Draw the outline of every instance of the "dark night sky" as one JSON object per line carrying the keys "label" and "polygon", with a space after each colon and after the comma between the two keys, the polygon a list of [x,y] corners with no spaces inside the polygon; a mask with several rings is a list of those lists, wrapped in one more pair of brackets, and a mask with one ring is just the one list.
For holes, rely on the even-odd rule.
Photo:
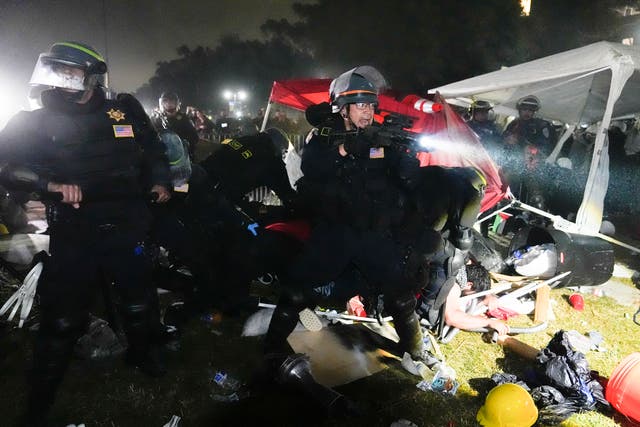
{"label": "dark night sky", "polygon": [[32,70],[39,53],[46,51],[53,41],[74,40],[88,43],[108,57],[110,85],[118,91],[133,91],[150,78],[158,61],[176,57],[175,48],[184,43],[192,47],[198,45],[215,46],[222,34],[236,33],[243,39],[261,38],[260,25],[268,18],[281,18],[296,19],[290,7],[295,2],[312,2],[313,0],[194,0],[187,1],[149,0],[59,0],[0,0],[0,92],[6,98],[23,99]]}

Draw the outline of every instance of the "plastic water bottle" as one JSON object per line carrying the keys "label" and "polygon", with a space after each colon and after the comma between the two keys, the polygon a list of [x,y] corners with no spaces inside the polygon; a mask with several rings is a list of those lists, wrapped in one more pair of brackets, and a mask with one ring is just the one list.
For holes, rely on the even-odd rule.
{"label": "plastic water bottle", "polygon": [[240,381],[228,375],[225,371],[220,370],[215,372],[211,371],[211,380],[221,388],[226,390],[235,391],[239,390],[242,384]]}
{"label": "plastic water bottle", "polygon": [[552,277],[555,275],[557,266],[557,254],[555,244],[551,243],[546,243],[529,247],[523,252],[516,255],[517,250],[512,255],[513,259],[512,264],[517,273],[521,275],[531,277],[535,276],[544,277]]}
{"label": "plastic water bottle", "polygon": [[505,263],[508,265],[513,265],[515,261],[521,259],[524,254],[528,251],[530,247],[528,245],[527,247],[520,249],[514,251],[510,256],[505,259]]}

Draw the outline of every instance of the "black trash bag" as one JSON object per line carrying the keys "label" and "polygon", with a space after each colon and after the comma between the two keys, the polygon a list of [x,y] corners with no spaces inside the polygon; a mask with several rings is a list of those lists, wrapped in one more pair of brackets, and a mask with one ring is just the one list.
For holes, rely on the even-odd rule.
{"label": "black trash bag", "polygon": [[558,390],[551,386],[541,386],[535,388],[531,390],[531,394],[533,399],[538,407],[544,407],[556,404],[560,404],[565,402],[565,397]]}
{"label": "black trash bag", "polygon": [[532,397],[536,405],[539,409],[538,423],[541,425],[557,425],[569,417],[574,413],[580,411],[580,408],[576,406],[565,398],[562,393],[552,386],[546,385],[534,388],[531,392]]}
{"label": "black trash bag", "polygon": [[556,409],[563,413],[571,410],[575,412],[597,409],[604,411],[610,409],[610,404],[605,400],[603,388],[597,380],[591,377],[591,372],[586,359],[583,354],[572,349],[565,331],[561,330],[556,333],[547,346],[537,355],[536,380],[537,385],[548,385],[558,390],[565,398],[564,402],[558,404]]}
{"label": "black trash bag", "polygon": [[492,375],[491,380],[497,385],[508,383],[512,383],[523,387],[526,391],[530,392],[530,387],[523,381],[518,379],[516,375],[505,373],[499,373]]}
{"label": "black trash bag", "polygon": [[88,329],[86,334],[79,339],[74,350],[76,357],[87,360],[102,360],[111,358],[123,354],[126,349],[126,347],[116,334],[113,331],[105,320],[92,316]]}

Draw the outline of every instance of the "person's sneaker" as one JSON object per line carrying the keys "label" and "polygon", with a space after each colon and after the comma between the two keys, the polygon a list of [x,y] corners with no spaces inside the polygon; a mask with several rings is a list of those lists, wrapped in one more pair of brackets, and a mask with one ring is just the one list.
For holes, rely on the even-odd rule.
{"label": "person's sneaker", "polygon": [[306,308],[299,313],[299,318],[300,322],[307,330],[315,332],[320,331],[323,327],[322,322],[314,311],[308,308]]}

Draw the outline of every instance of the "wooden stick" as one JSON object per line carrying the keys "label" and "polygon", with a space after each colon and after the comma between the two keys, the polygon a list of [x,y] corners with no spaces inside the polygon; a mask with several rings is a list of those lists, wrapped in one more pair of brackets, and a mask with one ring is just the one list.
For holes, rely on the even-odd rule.
{"label": "wooden stick", "polygon": [[528,360],[535,360],[540,350],[533,347],[529,345],[510,336],[502,335],[503,336],[498,336],[497,343],[503,347],[508,349],[518,355]]}

